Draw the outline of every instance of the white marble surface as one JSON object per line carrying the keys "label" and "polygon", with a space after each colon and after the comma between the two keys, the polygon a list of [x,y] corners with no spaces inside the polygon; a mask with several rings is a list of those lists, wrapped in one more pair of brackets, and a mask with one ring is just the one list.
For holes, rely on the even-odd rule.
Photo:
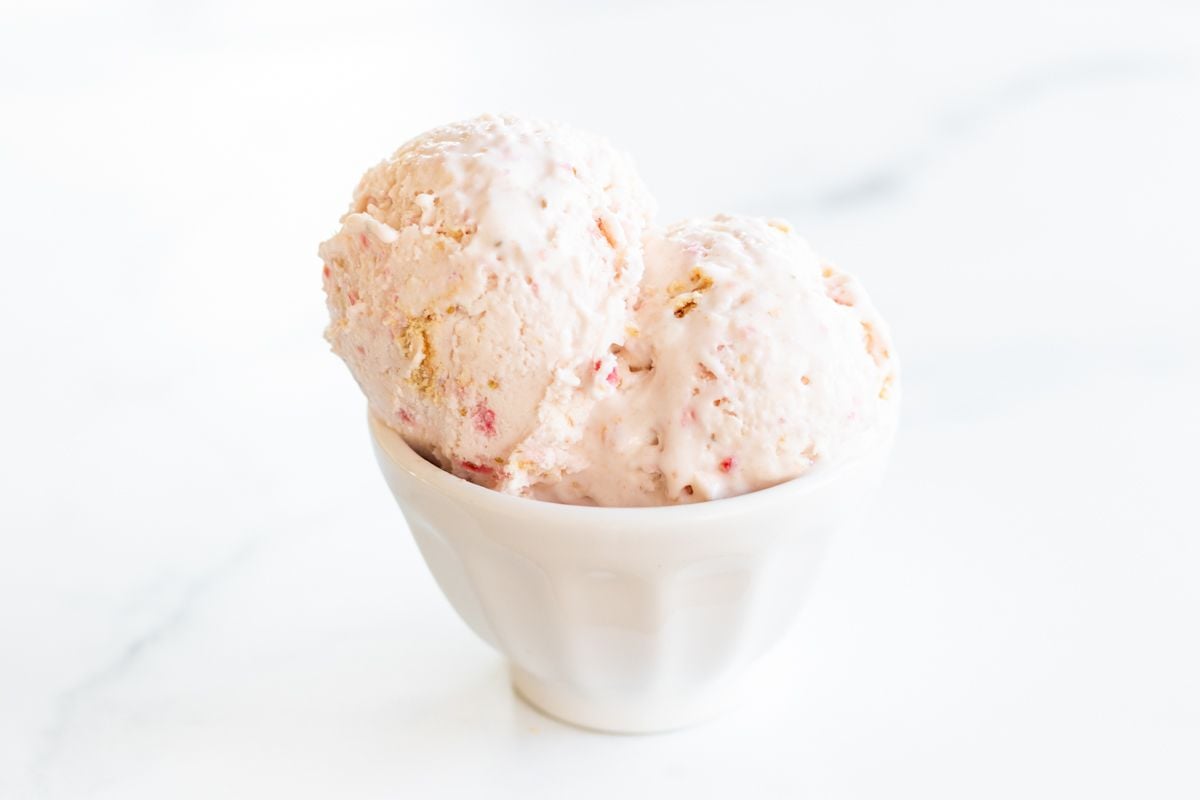
{"label": "white marble surface", "polygon": [[[503,4],[331,6],[253,2],[5,4],[0,32],[0,224],[5,245],[0,446],[0,798],[523,797],[1196,797],[1200,792],[1200,526],[1195,503],[1200,430],[1196,306],[1200,285],[1200,13],[1194,3],[1059,3],[829,4],[808,11],[754,3]],[[500,662],[453,617],[422,564],[369,456],[357,388],[324,345],[316,242],[330,232],[360,171],[417,130],[488,108],[552,116],[602,131],[635,153],[668,218],[723,209],[787,216],[824,251],[861,276],[892,323],[906,363],[906,418],[889,482],[869,527],[836,543],[813,601],[736,714],[708,727],[650,739],[592,735],[543,719],[509,694]]]}

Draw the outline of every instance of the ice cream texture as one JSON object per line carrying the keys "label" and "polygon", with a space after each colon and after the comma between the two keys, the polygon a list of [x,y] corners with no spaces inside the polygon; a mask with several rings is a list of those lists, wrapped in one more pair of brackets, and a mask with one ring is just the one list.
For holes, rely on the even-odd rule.
{"label": "ice cream texture", "polygon": [[330,320],[325,336],[356,378],[374,412],[420,453],[455,475],[501,491],[559,502],[610,506],[659,505],[715,499],[755,491],[802,475],[817,465],[835,465],[890,439],[898,409],[898,365],[886,326],[856,280],[819,258],[784,222],[723,215],[656,228],[655,205],[628,158],[598,138],[561,125],[491,115],[428,131],[364,175],[337,234],[320,246]]}
{"label": "ice cream texture", "polygon": [[653,203],[628,159],[598,138],[556,125],[492,116],[435,129],[411,141],[363,176],[339,232],[320,247],[331,322],[326,335],[364,390],[372,409],[418,450],[460,476],[509,492],[522,492],[532,483],[552,480],[580,466],[574,449],[598,397],[616,390],[591,369],[624,335],[625,320],[643,275],[642,239],[653,216]]}
{"label": "ice cream texture", "polygon": [[563,480],[538,489],[543,497],[565,502],[611,505],[652,505],[712,499],[745,493],[802,475],[815,464],[842,462],[890,435],[895,415],[895,365],[884,325],[856,281],[821,260],[784,222],[724,216],[678,223],[646,239],[646,272],[634,316],[637,333],[618,350],[620,392],[599,402],[580,445],[587,467]]}

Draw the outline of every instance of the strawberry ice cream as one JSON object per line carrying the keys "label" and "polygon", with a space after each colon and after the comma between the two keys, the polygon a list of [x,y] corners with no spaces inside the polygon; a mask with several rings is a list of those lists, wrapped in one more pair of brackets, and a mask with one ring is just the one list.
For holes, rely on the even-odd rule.
{"label": "strawberry ice cream", "polygon": [[567,503],[621,506],[695,502],[755,491],[846,460],[890,438],[897,419],[898,369],[886,327],[857,282],[820,259],[785,223],[726,215],[654,229],[654,205],[628,159],[600,139],[559,125],[488,116],[427,132],[364,175],[338,233],[320,247],[331,320],[326,336],[361,386],[374,413],[419,452],[459,476],[504,492]]}
{"label": "strawberry ice cream", "polygon": [[646,272],[633,318],[636,330],[618,351],[620,391],[597,405],[581,445],[587,467],[557,482],[535,487],[535,495],[563,502],[626,506],[691,502],[743,494],[802,475],[818,464],[841,462],[892,436],[897,408],[896,365],[886,327],[856,281],[823,261],[784,222],[719,216],[677,224],[646,239]]}
{"label": "strawberry ice cream", "polygon": [[563,472],[579,468],[574,450],[596,400],[616,389],[592,368],[598,360],[611,360],[610,347],[624,340],[627,317],[643,273],[641,240],[653,213],[653,203],[628,159],[600,139],[562,126],[487,116],[427,132],[364,175],[338,233],[320,247],[331,320],[326,336],[360,384],[374,412],[403,435],[409,444],[459,476],[505,491],[522,493],[530,483],[555,481]]}

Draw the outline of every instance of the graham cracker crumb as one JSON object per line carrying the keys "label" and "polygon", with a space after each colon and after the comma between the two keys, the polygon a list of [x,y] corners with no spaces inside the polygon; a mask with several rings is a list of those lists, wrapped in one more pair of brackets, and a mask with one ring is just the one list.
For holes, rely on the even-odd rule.
{"label": "graham cracker crumb", "polygon": [[596,223],[599,230],[610,246],[615,249],[617,246],[617,240],[603,218],[597,218]]}
{"label": "graham cracker crumb", "polygon": [[667,295],[673,297],[686,293],[697,295],[711,288],[714,284],[713,278],[698,267],[694,267],[690,272],[686,283],[678,281],[673,282],[667,286]]}
{"label": "graham cracker crumb", "polygon": [[698,292],[702,292],[712,287],[714,283],[713,279],[696,266],[689,275],[693,290]]}
{"label": "graham cracker crumb", "polygon": [[418,362],[407,378],[422,394],[432,398],[437,396],[438,390],[436,376],[435,355],[430,330],[437,320],[437,316],[431,312],[422,316],[410,318],[401,336],[401,343],[406,356]]}
{"label": "graham cracker crumb", "polygon": [[696,308],[699,294],[695,292],[691,292],[681,295],[677,298],[674,304],[674,316],[677,318],[682,318]]}
{"label": "graham cracker crumb", "polygon": [[864,331],[866,349],[878,366],[882,366],[886,362],[890,355],[888,351],[876,335],[873,326],[867,322],[862,322],[861,324]]}

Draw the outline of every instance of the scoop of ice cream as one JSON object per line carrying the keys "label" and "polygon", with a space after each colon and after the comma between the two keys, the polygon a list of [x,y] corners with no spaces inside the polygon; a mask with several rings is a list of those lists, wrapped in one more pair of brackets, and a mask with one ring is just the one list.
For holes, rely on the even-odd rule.
{"label": "scoop of ice cream", "polygon": [[562,126],[507,117],[486,116],[426,132],[364,175],[338,233],[319,247],[331,321],[325,333],[335,352],[345,360],[375,412],[418,450],[460,476],[514,493],[532,482],[548,480],[577,465],[577,444],[594,403],[616,389],[593,365],[625,339],[626,318],[643,273],[642,238],[654,205],[628,159],[601,139]]}
{"label": "scoop of ice cream", "polygon": [[637,331],[616,354],[614,379],[620,390],[597,405],[579,449],[587,467],[557,482],[534,487],[535,496],[562,502],[608,505],[653,505],[716,499],[761,489],[804,474],[818,463],[836,464],[891,436],[897,416],[897,366],[886,327],[857,281],[821,260],[784,222],[719,216],[677,224],[647,239],[645,274],[635,316]]}

